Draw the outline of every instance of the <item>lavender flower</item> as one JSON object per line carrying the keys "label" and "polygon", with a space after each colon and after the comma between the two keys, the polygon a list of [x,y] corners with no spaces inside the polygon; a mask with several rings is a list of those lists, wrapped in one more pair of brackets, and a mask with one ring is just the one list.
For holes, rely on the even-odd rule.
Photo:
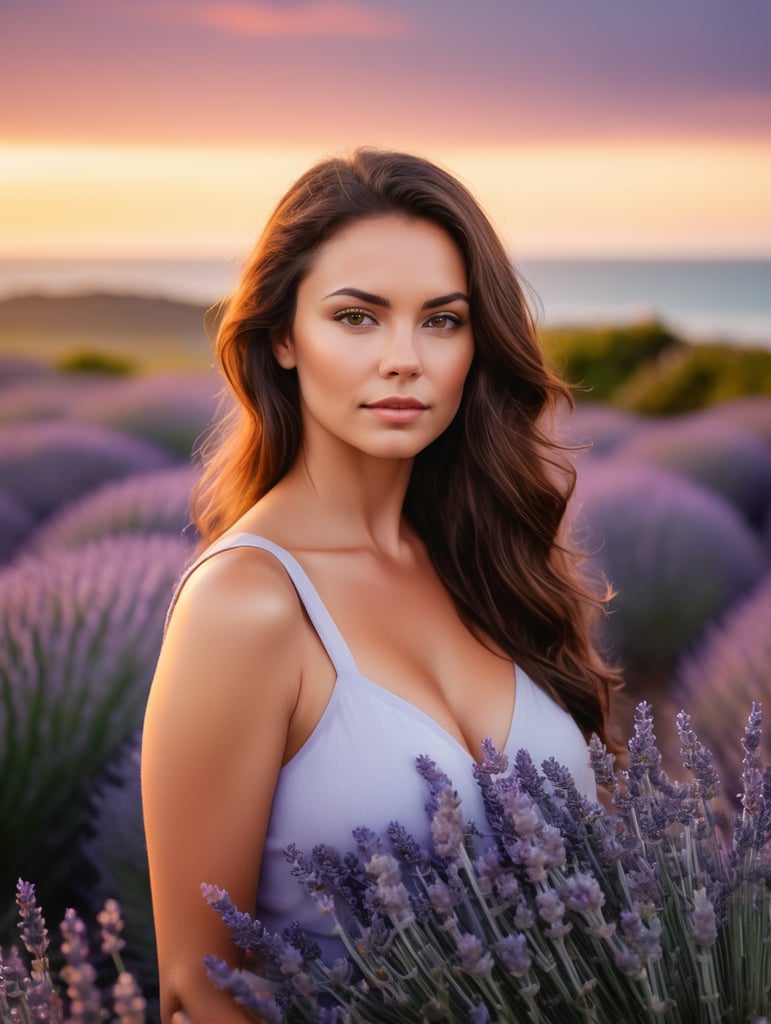
{"label": "lavender flower", "polygon": [[69,1000],[70,1013],[67,1024],[91,1024],[101,1016],[101,996],[96,984],[96,970],[89,960],[89,950],[85,925],[73,909],[68,909],[60,926],[63,938],[61,949],[66,962],[61,972]]}
{"label": "lavender flower", "polygon": [[459,933],[456,937],[456,946],[460,960],[460,968],[475,977],[486,978],[490,976],[493,966],[493,959],[490,953],[486,951],[481,941],[476,935],[469,933]]}
{"label": "lavender flower", "polygon": [[97,914],[97,921],[100,926],[102,941],[101,948],[104,953],[115,959],[120,965],[120,955],[126,944],[122,936],[124,924],[119,903],[114,899],[108,899],[105,903],[103,909]]}
{"label": "lavender flower", "polygon": [[701,946],[706,947],[713,945],[717,938],[717,925],[714,907],[709,900],[705,889],[701,888],[693,891],[694,908],[691,918],[691,928],[694,941]]}
{"label": "lavender flower", "polygon": [[563,887],[561,894],[568,909],[578,912],[590,918],[599,913],[605,902],[605,896],[595,878],[586,874],[578,873],[567,878]]}
{"label": "lavender flower", "polygon": [[615,771],[615,755],[608,752],[606,746],[602,743],[597,735],[592,734],[589,745],[590,764],[594,773],[598,787],[603,787],[611,793],[615,790],[617,783]]}
{"label": "lavender flower", "polygon": [[495,951],[500,958],[506,970],[515,977],[523,977],[529,972],[532,966],[532,958],[529,952],[526,936],[521,933],[513,933],[506,936],[495,945]]}
{"label": "lavender flower", "polygon": [[691,717],[682,710],[676,717],[677,730],[681,743],[681,751],[684,767],[692,773],[696,781],[699,793],[703,799],[709,800],[720,795],[720,779],[715,769],[711,752],[704,747],[691,727]]}
{"label": "lavender flower", "polygon": [[550,926],[544,932],[550,938],[562,937],[571,931],[573,925],[564,921],[565,905],[560,899],[556,890],[550,889],[536,894],[536,904],[539,916]]}
{"label": "lavender flower", "polygon": [[35,886],[31,883],[19,879],[17,883],[16,900],[19,912],[20,928],[20,935],[27,951],[38,961],[44,961],[49,947],[48,932],[42,912],[36,901]]}
{"label": "lavender flower", "polygon": [[216,987],[231,994],[235,1002],[257,1016],[267,1024],[282,1024],[283,1016],[276,1002],[267,993],[261,994],[255,990],[253,982],[241,971],[230,968],[225,962],[214,957],[205,957],[205,965],[208,976]]}
{"label": "lavender flower", "polygon": [[140,990],[135,978],[130,972],[122,971],[113,987],[113,1007],[116,1020],[121,1024],[145,1024],[146,1001]]}
{"label": "lavender flower", "polygon": [[458,859],[464,838],[464,821],[460,811],[461,804],[456,792],[447,787],[439,793],[436,809],[431,819],[431,832],[435,850],[440,857],[450,860]]}

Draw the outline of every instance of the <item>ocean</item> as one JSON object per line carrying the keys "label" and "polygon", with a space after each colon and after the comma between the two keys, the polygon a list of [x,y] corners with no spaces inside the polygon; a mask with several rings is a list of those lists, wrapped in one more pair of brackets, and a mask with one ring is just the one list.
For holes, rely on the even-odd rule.
{"label": "ocean", "polygon": [[[672,329],[692,341],[719,340],[771,348],[771,260],[523,259],[517,264],[531,290],[539,321],[547,326],[629,323],[656,316]],[[32,293],[61,295],[96,291],[161,296],[207,305],[227,294],[237,279],[239,267],[236,260],[197,259],[179,260],[153,258],[128,260],[0,259],[0,298]]]}

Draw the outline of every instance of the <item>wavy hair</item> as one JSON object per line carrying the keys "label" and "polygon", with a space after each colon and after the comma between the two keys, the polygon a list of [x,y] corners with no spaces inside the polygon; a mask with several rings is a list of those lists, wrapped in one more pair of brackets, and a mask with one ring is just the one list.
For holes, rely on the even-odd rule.
{"label": "wavy hair", "polygon": [[466,264],[475,352],[459,411],[449,428],[416,457],[405,501],[404,514],[423,541],[439,575],[468,625],[490,638],[570,712],[586,736],[596,732],[607,741],[608,696],[617,674],[603,663],[592,642],[592,622],[604,602],[587,587],[565,535],[565,513],[576,475],[565,453],[544,428],[561,402],[570,402],[570,392],[545,363],[520,281],[493,227],[469,191],[449,173],[418,156],[360,148],[349,158],[324,159],[301,176],[279,203],[243,271],[239,285],[224,305],[216,341],[217,359],[236,400],[203,447],[204,474],[194,496],[194,517],[205,545],[220,535],[286,474],[301,448],[302,432],[296,373],[281,368],[272,355],[271,337],[291,328],[298,288],[320,246],[349,223],[388,213],[431,221],[444,229],[457,245]]}

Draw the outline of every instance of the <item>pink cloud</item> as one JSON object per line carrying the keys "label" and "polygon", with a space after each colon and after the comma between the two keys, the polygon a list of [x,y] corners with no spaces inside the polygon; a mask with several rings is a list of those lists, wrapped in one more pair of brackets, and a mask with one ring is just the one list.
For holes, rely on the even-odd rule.
{"label": "pink cloud", "polygon": [[381,38],[402,35],[408,27],[408,21],[401,13],[368,9],[354,2],[311,2],[286,8],[277,4],[239,2],[205,3],[184,8],[189,19],[239,36],[262,37],[332,36]]}

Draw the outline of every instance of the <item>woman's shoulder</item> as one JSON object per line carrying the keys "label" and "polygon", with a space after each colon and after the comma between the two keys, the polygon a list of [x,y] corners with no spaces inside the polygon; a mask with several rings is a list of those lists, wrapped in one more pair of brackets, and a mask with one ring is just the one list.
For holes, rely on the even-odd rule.
{"label": "woman's shoulder", "polygon": [[187,572],[175,598],[169,624],[170,631],[181,623],[191,629],[204,628],[209,637],[215,639],[219,636],[232,640],[258,642],[261,636],[271,636],[275,643],[285,631],[290,633],[301,627],[303,619],[302,608],[293,584],[281,563],[268,551],[248,545],[225,546],[218,550],[206,550]]}

